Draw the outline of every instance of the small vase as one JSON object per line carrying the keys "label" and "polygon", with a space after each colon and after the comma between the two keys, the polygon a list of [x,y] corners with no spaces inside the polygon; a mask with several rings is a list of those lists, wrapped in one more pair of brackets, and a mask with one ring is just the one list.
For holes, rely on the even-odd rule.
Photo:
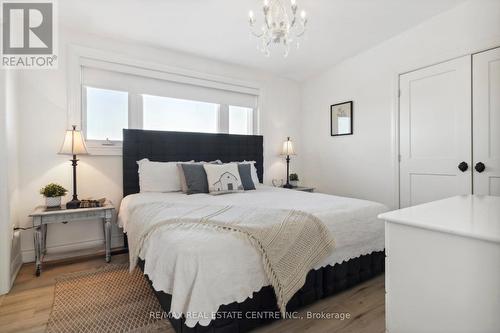
{"label": "small vase", "polygon": [[46,206],[47,208],[51,208],[60,207],[61,205],[61,198],[60,196],[58,197],[46,197]]}
{"label": "small vase", "polygon": [[298,185],[298,181],[289,181],[289,182],[293,187],[297,187]]}

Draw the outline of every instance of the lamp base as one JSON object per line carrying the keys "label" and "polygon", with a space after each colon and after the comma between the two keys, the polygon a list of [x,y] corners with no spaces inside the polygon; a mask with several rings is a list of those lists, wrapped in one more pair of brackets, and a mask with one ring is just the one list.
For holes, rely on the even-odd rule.
{"label": "lamp base", "polygon": [[78,200],[72,200],[66,203],[66,208],[69,209],[76,209],[80,208],[80,201]]}
{"label": "lamp base", "polygon": [[284,187],[283,188],[291,189],[295,187],[290,184],[286,184],[282,186]]}

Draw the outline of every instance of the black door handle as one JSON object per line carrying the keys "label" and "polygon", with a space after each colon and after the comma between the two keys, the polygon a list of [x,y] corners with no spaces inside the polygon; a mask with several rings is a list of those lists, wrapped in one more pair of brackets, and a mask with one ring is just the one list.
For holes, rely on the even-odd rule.
{"label": "black door handle", "polygon": [[478,162],[475,166],[475,170],[480,173],[482,173],[486,168],[484,163],[480,162]]}
{"label": "black door handle", "polygon": [[464,161],[462,162],[458,165],[458,169],[462,171],[463,172],[467,171],[468,169],[468,164]]}

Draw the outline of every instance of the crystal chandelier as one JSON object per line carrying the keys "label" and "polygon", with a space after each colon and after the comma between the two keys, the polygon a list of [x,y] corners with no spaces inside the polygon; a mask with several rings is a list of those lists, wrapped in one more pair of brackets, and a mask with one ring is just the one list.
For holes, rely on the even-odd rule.
{"label": "crystal chandelier", "polygon": [[[260,44],[258,47],[266,56],[270,56],[270,50],[271,44],[284,45],[284,56],[287,57],[289,53],[290,47],[294,42],[299,48],[299,43],[298,39],[304,34],[307,23],[307,15],[303,9],[300,13],[300,17],[297,17],[298,7],[296,0],[267,0],[263,0],[263,7],[264,21],[260,30],[256,30],[255,26],[256,20],[253,11],[249,11],[249,22],[251,29],[253,35],[260,39]],[[290,6],[288,9],[285,4],[290,1]]]}

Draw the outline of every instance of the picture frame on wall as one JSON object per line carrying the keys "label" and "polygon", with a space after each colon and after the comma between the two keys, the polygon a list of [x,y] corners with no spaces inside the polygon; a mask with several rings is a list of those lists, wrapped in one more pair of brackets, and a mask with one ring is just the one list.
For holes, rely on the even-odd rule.
{"label": "picture frame on wall", "polygon": [[339,103],[331,105],[330,110],[330,118],[331,132],[331,136],[338,136],[353,135],[353,101],[346,101],[348,102]]}

